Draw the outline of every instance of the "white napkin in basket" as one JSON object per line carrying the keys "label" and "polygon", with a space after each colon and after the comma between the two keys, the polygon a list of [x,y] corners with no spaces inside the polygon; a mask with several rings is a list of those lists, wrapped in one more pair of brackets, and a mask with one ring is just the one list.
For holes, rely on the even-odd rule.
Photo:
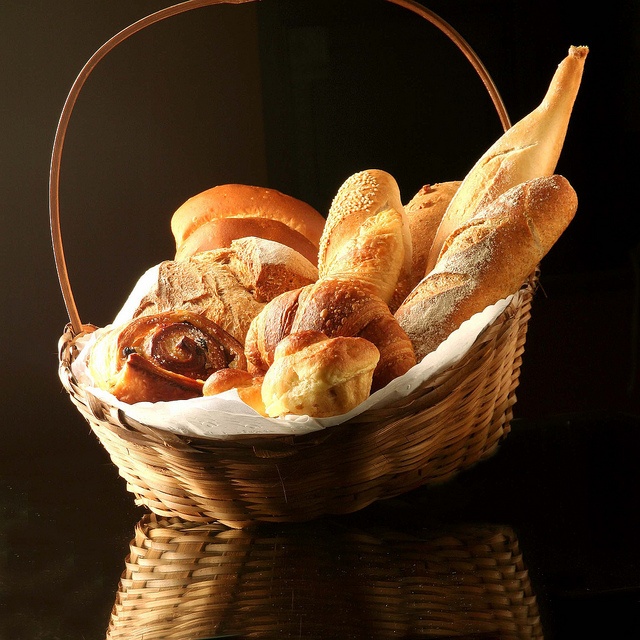
{"label": "white napkin in basket", "polygon": [[481,331],[494,321],[511,301],[512,296],[491,305],[465,322],[444,341],[441,345],[405,374],[395,379],[384,388],[374,393],[365,401],[348,413],[330,418],[312,418],[308,416],[288,416],[276,419],[262,417],[240,400],[234,389],[220,395],[168,402],[126,404],[119,401],[112,395],[94,386],[86,366],[86,360],[92,344],[103,331],[130,319],[139,302],[156,280],[159,264],[145,272],[139,280],[112,324],[82,338],[78,343],[81,352],[72,365],[72,372],[85,391],[120,409],[128,416],[144,424],[179,434],[203,436],[215,438],[232,438],[237,435],[302,434],[320,430],[343,422],[367,410],[381,407],[399,398],[405,397],[414,389],[459,361],[470,348]]}

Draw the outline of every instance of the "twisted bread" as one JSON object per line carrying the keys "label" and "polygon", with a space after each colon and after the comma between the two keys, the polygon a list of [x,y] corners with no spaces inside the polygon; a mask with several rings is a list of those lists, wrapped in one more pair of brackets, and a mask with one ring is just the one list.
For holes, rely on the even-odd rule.
{"label": "twisted bread", "polygon": [[332,203],[320,242],[318,257],[319,277],[346,277],[356,280],[365,290],[389,304],[398,285],[407,293],[411,264],[411,241],[408,223],[401,202],[398,186],[394,178],[386,172],[378,170],[365,170],[350,176],[339,189]]}
{"label": "twisted bread", "polygon": [[446,211],[433,243],[427,263],[427,273],[434,267],[448,235],[468,220],[478,211],[511,187],[535,178],[549,176],[554,173],[564,142],[569,121],[581,80],[588,48],[571,46],[567,56],[559,65],[552,79],[545,97],[538,107],[506,131],[479,159],[464,179]]}
{"label": "twisted bread", "polygon": [[185,311],[172,311],[134,319],[107,331],[98,338],[89,353],[88,368],[96,386],[111,393],[120,400],[126,403],[167,401],[193,398],[201,395],[204,382],[214,371],[227,368],[246,369],[246,361],[241,344],[220,327],[203,316]]}
{"label": "twisted bread", "polygon": [[478,212],[473,218],[450,235],[442,250],[436,266],[415,288],[396,312],[395,317],[409,336],[419,360],[432,351],[466,320],[489,305],[517,291],[571,221],[577,209],[577,196],[568,181],[560,175],[529,180],[512,188]]}
{"label": "twisted bread", "polygon": [[258,375],[265,374],[274,361],[274,355],[277,345],[289,334],[312,330],[321,332],[328,337],[346,336],[363,338],[374,344],[381,356],[373,375],[372,391],[382,388],[393,379],[405,373],[415,364],[415,355],[410,341],[383,300],[367,291],[358,281],[347,278],[324,278],[313,284],[282,294],[267,304],[250,325],[245,344],[245,351],[249,371]]}

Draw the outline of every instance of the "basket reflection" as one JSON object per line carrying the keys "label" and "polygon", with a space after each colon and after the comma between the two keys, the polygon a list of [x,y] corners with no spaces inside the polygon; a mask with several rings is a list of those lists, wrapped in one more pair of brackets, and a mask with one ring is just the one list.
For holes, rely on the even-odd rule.
{"label": "basket reflection", "polygon": [[439,530],[404,533],[387,527],[353,528],[333,521],[296,525],[267,525],[251,530],[229,529],[223,525],[194,523],[148,515],[138,523],[113,607],[107,638],[181,639],[192,640],[217,637],[350,639],[466,637],[531,639],[543,637],[538,608],[515,532],[509,526],[485,525],[463,525]]}

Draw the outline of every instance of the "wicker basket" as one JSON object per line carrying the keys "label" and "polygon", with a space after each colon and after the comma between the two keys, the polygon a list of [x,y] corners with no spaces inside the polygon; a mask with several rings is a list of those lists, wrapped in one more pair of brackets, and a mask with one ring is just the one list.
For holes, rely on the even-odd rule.
{"label": "wicker basket", "polygon": [[509,527],[496,525],[461,525],[441,530],[402,533],[386,527],[369,530],[324,522],[302,525],[267,525],[248,531],[228,529],[216,524],[199,524],[147,516],[138,523],[113,606],[107,639],[155,638],[188,640],[207,637],[272,638],[371,640],[387,638],[454,637],[534,640],[543,637],[538,607],[515,532]]}
{"label": "wicker basket", "polygon": [[[60,341],[59,374],[65,389],[110,455],[137,501],[162,517],[178,516],[189,521],[208,522],[216,520],[237,528],[253,521],[305,521],[321,515],[353,512],[379,499],[389,498],[428,483],[441,482],[492,454],[509,429],[537,274],[533,274],[499,317],[481,333],[472,347],[459,362],[407,396],[381,409],[369,410],[343,424],[310,434],[291,436],[238,437],[232,440],[181,436],[137,422],[113,406],[86,393],[73,374],[71,366],[78,353],[78,341],[96,328],[80,322],[65,265],[59,222],[59,171],[65,134],[74,102],[93,67],[117,44],[148,25],[181,12],[206,5],[219,4],[221,0],[191,1],[157,12],[123,30],[99,49],[83,68],[71,90],[60,119],[52,156],[50,188],[51,231],[59,278],[70,321]],[[487,88],[505,129],[510,125],[500,98],[487,72],[464,40],[443,20],[417,3],[401,0],[389,0],[420,15],[446,33],[472,63]]]}

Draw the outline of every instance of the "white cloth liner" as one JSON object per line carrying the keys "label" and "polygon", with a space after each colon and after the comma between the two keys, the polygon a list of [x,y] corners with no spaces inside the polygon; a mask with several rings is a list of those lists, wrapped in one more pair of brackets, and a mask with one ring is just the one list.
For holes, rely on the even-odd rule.
{"label": "white cloth liner", "polygon": [[392,401],[410,394],[412,390],[458,362],[471,347],[480,333],[497,318],[512,300],[512,296],[491,305],[465,322],[444,341],[441,345],[405,374],[395,379],[384,388],[374,393],[365,401],[348,413],[330,418],[312,418],[308,416],[286,416],[282,418],[264,418],[239,399],[237,392],[233,390],[214,396],[167,402],[127,404],[119,401],[112,395],[94,386],[86,366],[86,360],[90,349],[96,338],[104,331],[130,319],[138,303],[155,281],[159,264],[144,273],[135,286],[113,323],[78,340],[79,354],[72,364],[72,372],[85,391],[122,410],[127,416],[144,424],[178,434],[200,436],[223,439],[239,435],[302,434],[324,429],[343,422],[367,410],[384,406]]}

